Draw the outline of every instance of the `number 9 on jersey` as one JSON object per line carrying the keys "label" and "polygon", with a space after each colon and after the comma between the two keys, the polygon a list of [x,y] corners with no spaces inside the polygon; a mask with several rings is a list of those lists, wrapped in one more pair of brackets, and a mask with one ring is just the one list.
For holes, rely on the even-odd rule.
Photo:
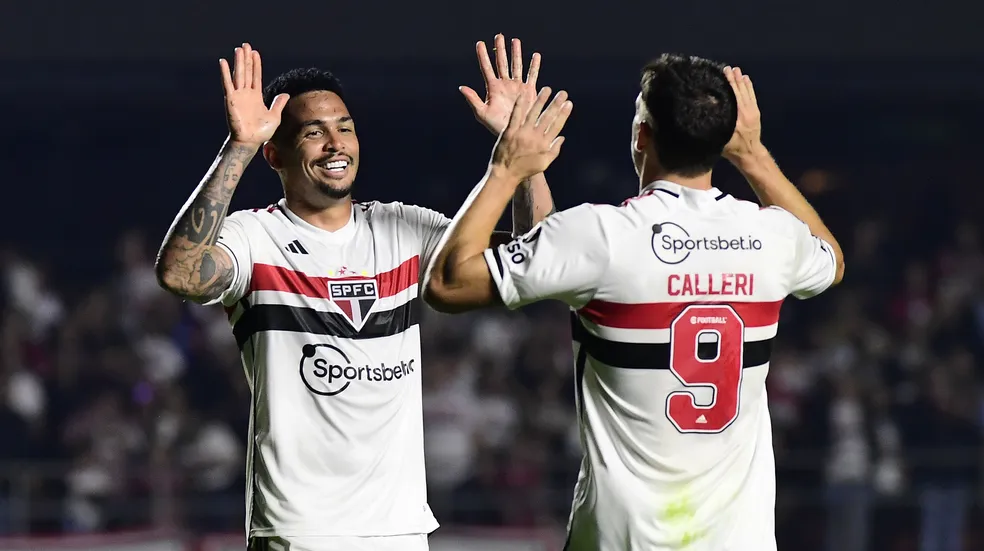
{"label": "number 9 on jersey", "polygon": [[694,304],[684,309],[670,325],[670,370],[685,387],[702,387],[711,389],[712,397],[709,405],[698,406],[693,391],[683,390],[670,393],[666,402],[666,417],[682,433],[720,433],[738,418],[743,360],[744,322],[733,308],[727,305],[706,305]]}

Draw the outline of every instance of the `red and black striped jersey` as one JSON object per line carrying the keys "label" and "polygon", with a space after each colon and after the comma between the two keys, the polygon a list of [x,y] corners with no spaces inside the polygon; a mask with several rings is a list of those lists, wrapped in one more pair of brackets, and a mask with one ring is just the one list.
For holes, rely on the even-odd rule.
{"label": "red and black striped jersey", "polygon": [[398,203],[355,203],[349,224],[335,232],[326,232],[301,220],[281,202],[268,208],[236,212],[226,219],[217,244],[233,257],[236,273],[230,288],[217,300],[226,306],[253,395],[248,455],[247,531],[250,536],[382,536],[429,533],[438,527],[426,500],[421,399],[420,292],[421,275],[450,221],[434,211]]}
{"label": "red and black striped jersey", "polygon": [[552,297],[570,305],[577,399],[585,457],[575,494],[568,549],[612,551],[686,548],[693,551],[775,550],[774,521],[775,471],[765,382],[782,303],[789,294],[804,298],[820,293],[833,282],[837,265],[830,246],[812,235],[805,225],[786,211],[741,201],[717,190],[693,190],[668,182],[656,182],[620,206],[583,205],[551,216],[525,236],[486,252],[486,260],[504,303],[513,308]]}

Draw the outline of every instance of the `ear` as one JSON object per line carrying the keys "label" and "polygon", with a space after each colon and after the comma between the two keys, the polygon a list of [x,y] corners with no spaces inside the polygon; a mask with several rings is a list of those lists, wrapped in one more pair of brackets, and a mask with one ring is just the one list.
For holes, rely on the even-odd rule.
{"label": "ear", "polygon": [[275,145],[270,140],[263,145],[262,150],[263,155],[268,164],[275,170],[279,171],[283,166],[283,164]]}
{"label": "ear", "polygon": [[640,121],[636,126],[633,138],[633,147],[638,152],[643,152],[650,144],[652,134],[652,130],[648,122]]}

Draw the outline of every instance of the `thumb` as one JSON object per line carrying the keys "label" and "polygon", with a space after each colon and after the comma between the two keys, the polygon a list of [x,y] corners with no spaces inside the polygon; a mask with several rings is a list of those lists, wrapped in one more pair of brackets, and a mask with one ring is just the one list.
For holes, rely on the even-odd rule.
{"label": "thumb", "polygon": [[290,96],[287,94],[280,94],[274,98],[270,107],[270,112],[279,116],[281,115],[288,101]]}
{"label": "thumb", "polygon": [[466,86],[460,86],[459,90],[469,104],[473,111],[478,112],[484,104],[484,102],[474,89]]}

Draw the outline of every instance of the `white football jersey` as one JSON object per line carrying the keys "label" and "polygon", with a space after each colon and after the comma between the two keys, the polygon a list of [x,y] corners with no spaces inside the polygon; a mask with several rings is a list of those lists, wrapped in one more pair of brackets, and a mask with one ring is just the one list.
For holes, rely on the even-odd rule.
{"label": "white football jersey", "polygon": [[232,286],[217,300],[227,307],[252,394],[247,460],[247,535],[259,537],[354,536],[366,537],[429,533],[439,527],[427,503],[423,443],[419,280],[449,222],[441,213],[396,203],[355,203],[351,222],[335,232],[326,232],[299,219],[281,202],[268,208],[236,212],[225,220],[218,242],[234,260],[236,272]]}
{"label": "white football jersey", "polygon": [[542,299],[559,299],[571,306],[578,410],[585,456],[576,488],[569,528],[568,551],[688,550],[693,551],[767,551],[776,549],[774,530],[775,470],[765,382],[781,304],[789,294],[804,298],[820,293],[833,283],[837,266],[830,245],[811,235],[806,225],[786,211],[738,200],[717,190],[693,190],[668,182],[657,182],[620,206],[583,205],[551,216],[525,236],[484,253],[503,302],[512,309]]}

